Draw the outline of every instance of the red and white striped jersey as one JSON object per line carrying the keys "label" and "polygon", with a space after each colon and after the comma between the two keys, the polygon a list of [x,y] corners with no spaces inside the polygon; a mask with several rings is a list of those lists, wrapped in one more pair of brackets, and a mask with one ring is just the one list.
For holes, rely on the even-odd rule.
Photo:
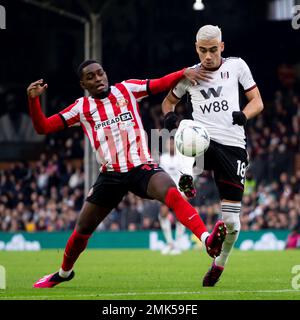
{"label": "red and white striped jersey", "polygon": [[106,98],[100,99],[95,99],[91,97],[85,97],[79,98],[76,102],[60,112],[68,127],[69,126],[81,125],[90,142],[98,162],[101,166],[100,171],[102,172],[106,171],[127,172],[131,169],[144,163],[154,162],[148,149],[147,137],[143,127],[139,109],[138,101],[148,96],[147,87],[147,80],[127,80],[110,87],[110,93]]}

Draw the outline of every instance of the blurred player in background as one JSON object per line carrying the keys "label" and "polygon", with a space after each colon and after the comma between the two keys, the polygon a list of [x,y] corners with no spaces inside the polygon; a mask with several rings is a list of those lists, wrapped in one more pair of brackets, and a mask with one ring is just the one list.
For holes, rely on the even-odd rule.
{"label": "blurred player in background", "polygon": [[[159,219],[162,230],[167,244],[162,250],[162,254],[169,254],[173,255],[180,254],[182,250],[186,249],[184,238],[185,228],[177,219],[176,224],[175,235],[175,239],[173,239],[172,232],[172,227],[170,217],[172,214],[167,206],[161,206],[161,209],[159,213]],[[180,176],[180,172],[179,170],[181,161],[184,156],[175,152],[175,148],[174,139],[170,137],[166,142],[165,150],[160,157],[159,165],[166,171],[178,186]]]}
{"label": "blurred player in background", "polygon": [[[196,86],[186,79],[182,79],[169,93],[163,102],[163,112],[165,116],[165,127],[170,130],[176,128],[177,117],[174,111],[176,105],[186,93],[190,93],[193,110],[192,115],[194,120],[199,122],[206,127],[210,135],[211,141],[210,145],[204,156],[204,169],[213,171],[215,181],[220,195],[222,216],[228,231],[220,256],[214,259],[213,263],[203,280],[203,286],[214,286],[219,279],[223,271],[229,255],[239,234],[240,228],[240,219],[241,203],[243,195],[246,169],[249,163],[246,147],[246,140],[244,127],[247,121],[260,113],[263,109],[263,103],[258,89],[248,66],[244,60],[235,57],[223,58],[221,55],[224,50],[221,31],[217,26],[207,25],[200,28],[196,36],[196,50],[199,56],[200,63],[192,67],[201,72],[202,78]],[[196,191],[193,184],[193,178],[190,173],[192,168],[188,170],[182,169],[183,174],[180,178],[179,187],[189,198],[195,196]],[[241,112],[239,102],[239,83],[243,88],[248,102]]]}
{"label": "blurred player in background", "polygon": [[150,95],[171,89],[183,76],[193,82],[200,78],[196,69],[184,69],[165,76],[159,79],[145,80],[129,80],[110,86],[105,72],[101,65],[95,60],[87,60],[79,66],[78,71],[81,87],[89,92],[90,96],[77,99],[74,103],[58,113],[48,118],[42,112],[39,97],[48,87],[42,79],[30,84],[27,90],[30,114],[36,131],[40,134],[49,134],[76,125],[81,125],[85,133],[88,137],[100,166],[100,173],[97,180],[89,192],[80,214],[74,230],[67,243],[61,267],[58,272],[43,277],[34,284],[34,288],[50,288],[62,282],[71,280],[74,276],[73,266],[82,251],[86,248],[88,240],[101,221],[115,208],[129,190],[142,198],[156,199],[164,203],[175,212],[177,219],[193,232],[206,246],[208,254],[213,257],[219,255],[226,233],[226,227],[222,221],[218,221],[212,233],[208,233],[204,224],[197,212],[181,195],[172,179],[153,160],[149,152],[145,134],[139,111],[138,101]]}

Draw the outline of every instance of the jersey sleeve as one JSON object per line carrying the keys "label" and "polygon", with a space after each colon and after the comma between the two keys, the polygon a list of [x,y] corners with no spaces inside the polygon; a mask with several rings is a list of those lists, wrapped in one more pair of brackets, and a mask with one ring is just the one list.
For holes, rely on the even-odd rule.
{"label": "jersey sleeve", "polygon": [[240,58],[239,60],[240,64],[239,75],[239,81],[240,83],[243,87],[245,91],[249,91],[256,87],[256,84],[254,80],[251,72],[250,69],[247,64],[244,60]]}
{"label": "jersey sleeve", "polygon": [[172,90],[173,95],[177,98],[180,99],[185,95],[188,90],[189,81],[186,79],[182,79],[182,80],[178,82],[174,88]]}
{"label": "jersey sleeve", "polygon": [[129,79],[131,80],[126,80],[122,82],[126,87],[129,91],[130,90],[138,102],[149,95],[149,81],[147,80]]}
{"label": "jersey sleeve", "polygon": [[33,97],[35,98],[28,97],[29,109],[29,113],[33,123],[33,125],[35,129],[38,134],[48,134],[52,133],[57,132],[64,129],[65,127],[63,120],[59,115],[60,114],[55,114],[52,116],[48,118],[45,116],[41,108],[39,96]]}
{"label": "jersey sleeve", "polygon": [[60,117],[63,119],[65,126],[66,127],[79,126],[80,124],[80,111],[82,108],[83,98],[77,99],[74,103],[67,107],[63,110],[59,112]]}

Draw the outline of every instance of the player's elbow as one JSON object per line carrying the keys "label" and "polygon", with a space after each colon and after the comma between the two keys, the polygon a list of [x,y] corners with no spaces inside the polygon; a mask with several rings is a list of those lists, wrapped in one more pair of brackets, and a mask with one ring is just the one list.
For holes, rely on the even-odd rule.
{"label": "player's elbow", "polygon": [[35,126],[35,130],[37,133],[37,134],[41,135],[45,135],[49,133],[47,132],[46,128],[37,126]]}

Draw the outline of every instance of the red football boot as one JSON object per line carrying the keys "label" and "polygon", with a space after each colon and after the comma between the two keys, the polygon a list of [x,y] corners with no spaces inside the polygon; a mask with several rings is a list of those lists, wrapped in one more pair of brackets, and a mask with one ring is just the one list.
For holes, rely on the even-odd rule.
{"label": "red football boot", "polygon": [[213,261],[212,265],[206,274],[203,279],[203,286],[206,287],[211,287],[215,285],[219,280],[222,273],[224,269],[225,268],[221,266],[217,266],[215,263],[215,261]]}
{"label": "red football boot", "polygon": [[214,258],[220,255],[222,247],[223,242],[224,242],[227,232],[226,226],[224,222],[220,220],[216,223],[212,232],[207,238],[205,242],[207,252],[210,256]]}

